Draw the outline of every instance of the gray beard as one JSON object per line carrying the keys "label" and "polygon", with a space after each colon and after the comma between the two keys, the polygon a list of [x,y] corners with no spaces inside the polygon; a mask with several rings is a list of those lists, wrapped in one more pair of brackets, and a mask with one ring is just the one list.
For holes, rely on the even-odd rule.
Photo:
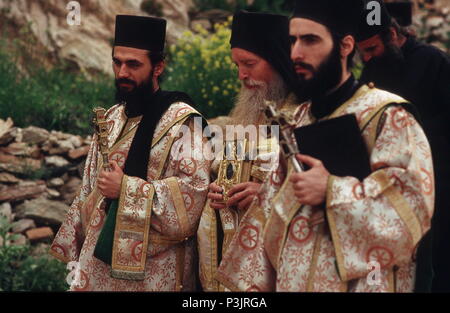
{"label": "gray beard", "polygon": [[250,84],[262,86],[254,90],[246,88],[243,84],[240,91],[236,98],[235,105],[230,115],[235,125],[244,125],[242,126],[253,125],[258,126],[261,121],[262,112],[265,106],[265,100],[274,101],[279,106],[287,96],[288,92],[288,89],[282,78],[277,74],[269,85],[263,82],[253,81],[249,81]]}

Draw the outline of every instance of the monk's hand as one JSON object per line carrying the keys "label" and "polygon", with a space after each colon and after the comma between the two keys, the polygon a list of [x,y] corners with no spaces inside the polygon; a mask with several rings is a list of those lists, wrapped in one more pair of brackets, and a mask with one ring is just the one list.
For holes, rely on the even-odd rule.
{"label": "monk's hand", "polygon": [[296,156],[297,160],[311,167],[308,171],[292,174],[289,181],[293,184],[295,195],[301,204],[315,206],[322,204],[326,200],[327,184],[330,173],[326,169],[321,161],[307,155],[297,154]]}
{"label": "monk's hand", "polygon": [[222,209],[226,208],[226,206],[223,202],[223,189],[215,183],[211,183],[209,186],[209,189],[207,197],[210,199],[210,207],[214,209]]}
{"label": "monk's hand", "polygon": [[238,209],[243,210],[247,210],[250,205],[252,201],[258,192],[261,186],[261,184],[253,182],[247,182],[241,183],[236,185],[231,188],[228,194],[229,198],[227,202],[227,206],[229,207],[233,206],[237,206]]}
{"label": "monk's hand", "polygon": [[122,178],[124,174],[122,170],[115,161],[110,162],[111,167],[111,171],[102,170],[99,175],[98,182],[98,187],[101,194],[105,197],[109,199],[118,199],[120,195]]}

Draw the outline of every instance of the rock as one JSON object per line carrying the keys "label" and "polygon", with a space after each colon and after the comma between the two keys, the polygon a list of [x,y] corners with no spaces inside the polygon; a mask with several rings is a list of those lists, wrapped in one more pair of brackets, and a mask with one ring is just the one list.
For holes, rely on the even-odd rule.
{"label": "rock", "polygon": [[52,156],[55,155],[62,155],[66,154],[69,150],[70,149],[58,147],[53,147],[48,150],[48,154]]}
{"label": "rock", "polygon": [[49,152],[50,155],[60,154],[64,154],[76,148],[70,140],[61,140],[63,141],[58,141],[56,147],[50,149]]}
{"label": "rock", "polygon": [[37,228],[29,230],[26,233],[27,238],[32,242],[34,242],[47,239],[52,239],[54,236],[53,230],[49,227],[40,227],[42,228]]}
{"label": "rock", "polygon": [[14,216],[12,213],[12,209],[10,203],[7,202],[0,205],[0,216],[6,217],[6,218],[9,224],[10,223],[14,220]]}
{"label": "rock", "polygon": [[19,218],[25,218],[34,220],[37,225],[45,225],[60,226],[63,221],[68,210],[69,206],[63,203],[56,201],[46,199],[42,197],[34,200],[26,201],[20,205],[15,208],[16,216]]}
{"label": "rock", "polygon": [[64,183],[68,182],[70,178],[70,176],[66,173],[65,173],[59,178],[63,179]]}
{"label": "rock", "polygon": [[4,136],[10,132],[10,131],[14,124],[11,118],[9,118],[5,121],[2,119],[0,119],[0,145],[2,144],[6,144],[10,142],[11,138],[6,138],[6,136]]}
{"label": "rock", "polygon": [[83,157],[87,156],[88,153],[90,148],[89,146],[85,146],[69,151],[68,156],[70,159],[75,160],[80,158]]}
{"label": "rock", "polygon": [[67,205],[71,205],[77,194],[78,193],[81,186],[82,181],[80,178],[76,177],[71,177],[67,183],[62,187],[60,188],[60,192],[64,201]]}
{"label": "rock", "polygon": [[46,198],[53,199],[58,199],[62,196],[61,195],[57,190],[51,189],[47,189],[47,193],[48,197]]}
{"label": "rock", "polygon": [[163,16],[167,19],[178,23],[185,26],[189,25],[189,17],[188,13],[194,5],[193,0],[156,0],[156,2],[160,3],[162,7],[163,11]]}
{"label": "rock", "polygon": [[13,143],[6,147],[2,147],[0,148],[0,152],[5,153],[3,154],[8,154],[16,156],[20,156],[27,155],[29,146],[25,143],[23,142],[19,142],[21,143]]}
{"label": "rock", "polygon": [[0,145],[6,145],[14,141],[19,142],[23,141],[22,140],[22,129],[15,127],[14,127],[10,129],[1,137],[0,138]]}
{"label": "rock", "polygon": [[22,130],[22,141],[26,143],[35,144],[40,144],[44,142],[48,139],[50,134],[47,130],[33,126],[28,127]]}
{"label": "rock", "polygon": [[34,228],[36,228],[36,226],[35,222],[31,219],[21,219],[21,220],[14,222],[12,228],[12,232],[15,233],[23,233],[28,230]]}
{"label": "rock", "polygon": [[9,145],[10,146],[0,148],[0,152],[16,156],[28,156],[33,158],[36,159],[40,158],[41,155],[39,147],[35,145],[30,146],[30,145],[23,142],[16,142]]}
{"label": "rock", "polygon": [[64,185],[64,180],[61,178],[54,178],[52,179],[47,182],[47,186],[52,188],[56,187],[60,187],[60,186]]}
{"label": "rock", "polygon": [[64,158],[59,156],[50,156],[45,158],[45,163],[47,166],[56,167],[65,167],[69,165],[71,163]]}
{"label": "rock", "polygon": [[[115,16],[118,14],[147,15],[141,8],[143,0],[135,0],[110,1],[100,0],[79,1],[81,5],[80,25],[70,25],[67,19],[70,9],[65,8],[70,1],[54,1],[17,0],[13,1],[0,1],[0,9],[3,20],[14,25],[19,29],[29,26],[27,36],[32,36],[34,40],[30,44],[30,48],[46,50],[42,55],[42,64],[55,62],[50,56],[63,60],[84,72],[89,73],[102,72],[112,76],[111,65],[111,41],[114,36]],[[168,20],[167,37],[170,44],[175,42],[188,27],[189,23],[188,12],[193,5],[193,0],[144,0],[145,1],[154,1],[161,5],[164,17]],[[10,37],[14,39],[17,34],[11,34]]]}
{"label": "rock", "polygon": [[6,145],[12,142],[15,138],[14,131],[15,133],[14,129],[12,130],[10,130],[3,135],[0,139],[0,145]]}
{"label": "rock", "polygon": [[37,171],[41,169],[41,161],[29,158],[22,157],[18,157],[0,152],[0,170],[9,171],[7,172],[18,174],[29,174],[33,172]]}
{"label": "rock", "polygon": [[83,139],[79,136],[71,136],[68,140],[72,145],[75,148],[80,148],[83,144]]}
{"label": "rock", "polygon": [[50,133],[54,141],[56,138],[56,141],[62,141],[69,140],[73,135],[59,131],[52,130],[51,133]]}
{"label": "rock", "polygon": [[22,181],[13,175],[8,173],[3,172],[1,173],[0,174],[0,183],[3,184],[16,184]]}
{"label": "rock", "polygon": [[444,10],[446,7],[448,10],[448,0],[435,0],[434,3],[436,4],[434,4],[436,8],[440,8]]}
{"label": "rock", "polygon": [[443,42],[444,42],[446,38],[448,33],[450,32],[450,28],[446,28],[441,26],[441,27],[436,28],[431,30],[430,33],[433,36]]}
{"label": "rock", "polygon": [[0,190],[0,201],[12,201],[14,202],[23,200],[36,198],[42,195],[46,190],[46,186],[44,181],[37,181],[33,182],[22,182],[17,185],[12,186],[4,188],[5,189]]}
{"label": "rock", "polygon": [[84,143],[82,144],[90,146],[92,142],[92,136],[91,135],[87,136],[84,140]]}
{"label": "rock", "polygon": [[10,131],[11,136],[14,138],[15,142],[22,142],[23,136],[23,130],[20,128],[16,128],[18,127],[14,128]]}
{"label": "rock", "polygon": [[164,18],[167,20],[167,41],[170,43],[175,43],[189,27],[190,22],[188,13],[194,5],[192,0],[154,0],[161,4]]}
{"label": "rock", "polygon": [[447,8],[442,9],[442,13],[446,18],[446,22],[450,22],[450,9],[449,7],[445,7]]}
{"label": "rock", "polygon": [[51,140],[47,140],[46,142],[41,145],[41,147],[42,151],[46,152],[48,154],[51,149],[53,148],[53,144],[49,141]]}
{"label": "rock", "polygon": [[430,28],[436,28],[441,26],[444,22],[445,21],[443,17],[439,16],[430,16],[432,17],[428,17],[426,21],[426,26]]}
{"label": "rock", "polygon": [[51,139],[49,141],[50,145],[48,148],[47,144],[45,147],[50,155],[61,155],[65,154],[71,150],[75,149],[75,147],[73,143],[68,139],[58,139],[55,135],[51,135]]}

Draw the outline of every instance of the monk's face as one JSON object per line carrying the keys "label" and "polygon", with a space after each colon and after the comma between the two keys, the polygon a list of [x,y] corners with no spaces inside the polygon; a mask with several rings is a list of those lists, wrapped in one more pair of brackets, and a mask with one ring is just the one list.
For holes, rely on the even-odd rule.
{"label": "monk's face", "polygon": [[357,43],[357,46],[362,59],[364,63],[370,62],[369,61],[373,58],[377,58],[383,56],[385,52],[385,46],[382,39],[380,35],[376,35],[366,40]]}
{"label": "monk's face", "polygon": [[138,49],[129,47],[115,46],[113,56],[113,69],[118,87],[123,92],[132,92],[136,87],[144,84],[148,84],[151,80],[153,81],[154,72],[153,67],[149,58],[147,50]]}
{"label": "monk's face", "polygon": [[238,68],[239,74],[239,78],[243,84],[244,87],[248,89],[255,90],[259,89],[263,87],[263,85],[267,86],[271,83],[275,76],[274,70],[270,64],[266,60],[251,52],[240,48],[233,48],[231,51],[233,61]]}
{"label": "monk's face", "polygon": [[333,39],[327,28],[323,25],[308,19],[300,18],[293,18],[290,22],[291,59],[294,63],[296,72],[298,76],[307,81],[313,78],[321,65],[328,59],[333,49]]}

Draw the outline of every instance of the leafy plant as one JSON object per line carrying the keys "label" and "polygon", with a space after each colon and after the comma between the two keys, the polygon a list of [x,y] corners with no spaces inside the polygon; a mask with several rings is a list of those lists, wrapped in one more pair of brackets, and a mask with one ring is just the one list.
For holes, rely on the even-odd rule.
{"label": "leafy plant", "polygon": [[15,240],[19,236],[8,233],[12,226],[9,222],[6,217],[0,215],[0,237],[2,242],[0,245],[0,291],[64,291],[69,289],[65,279],[67,275],[66,265],[45,255],[36,257],[30,256],[31,247],[28,243],[24,245],[11,245],[10,242]]}
{"label": "leafy plant", "polygon": [[32,125],[48,129],[53,129],[71,133],[85,135],[92,132],[90,125],[91,115],[91,109],[95,106],[110,107],[113,101],[114,90],[113,81],[110,77],[100,75],[93,79],[88,79],[84,75],[71,72],[67,65],[61,64],[52,69],[47,70],[42,67],[36,66],[30,69],[28,74],[21,73],[15,64],[14,56],[9,53],[0,50],[0,118],[12,117],[16,125],[20,127],[25,127]]}
{"label": "leafy plant", "polygon": [[363,64],[360,62],[355,62],[354,67],[353,65],[352,71],[356,79],[359,79],[361,76],[363,68]]}
{"label": "leafy plant", "polygon": [[230,27],[230,19],[226,23],[215,25],[215,32],[211,34],[200,26],[197,26],[196,34],[189,31],[184,34],[177,44],[170,47],[170,52],[168,66],[168,76],[164,83],[164,88],[170,90],[180,90],[188,93],[193,99],[196,104],[196,108],[208,118],[212,118],[221,115],[227,115],[232,107],[234,98],[239,90],[240,86],[237,76],[237,70],[231,59],[231,55],[229,43],[231,32]]}
{"label": "leafy plant", "polygon": [[13,287],[13,291],[44,291],[48,292],[65,291],[69,288],[66,279],[68,272],[65,265],[57,260],[47,256],[43,256],[36,258],[28,256],[21,264],[14,276]]}

